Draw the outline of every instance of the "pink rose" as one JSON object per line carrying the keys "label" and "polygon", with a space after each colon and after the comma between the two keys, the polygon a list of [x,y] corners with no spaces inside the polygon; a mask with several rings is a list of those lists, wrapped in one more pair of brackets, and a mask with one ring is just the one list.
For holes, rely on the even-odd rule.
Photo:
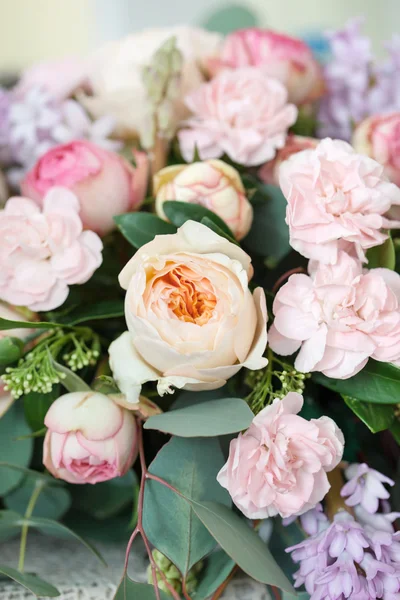
{"label": "pink rose", "polygon": [[269,342],[272,350],[281,355],[290,355],[300,349],[295,361],[295,368],[302,372],[319,371],[332,378],[345,379],[354,375],[364,367],[370,357],[378,361],[400,364],[400,275],[387,269],[373,269],[362,272],[361,262],[340,251],[337,264],[333,265],[310,262],[311,276],[300,274],[292,275],[286,284],[279,289],[273,304],[274,322],[269,331]]}
{"label": "pink rose", "polygon": [[188,112],[182,101],[183,97],[202,84],[205,80],[203,69],[206,57],[218,53],[222,38],[219,34],[199,28],[184,26],[171,27],[149,29],[131,34],[125,38],[109,42],[95,52],[89,59],[89,80],[92,90],[92,96],[81,96],[80,100],[84,105],[96,118],[107,115],[114,117],[116,124],[115,135],[120,138],[131,138],[139,135],[142,139],[152,125],[152,110],[143,81],[143,69],[151,63],[154,54],[170,37],[175,37],[177,47],[182,54],[183,60],[182,75],[179,92],[173,106],[173,119],[175,126],[183,118],[187,116]]}
{"label": "pink rose", "polygon": [[60,397],[52,404],[45,417],[45,424],[48,429],[44,440],[43,463],[53,476],[74,484],[93,484],[119,477],[125,474],[133,464],[138,452],[136,426],[133,414],[113,401],[112,397],[92,391],[68,393]]}
{"label": "pink rose", "polygon": [[126,291],[125,314],[128,329],[109,347],[110,365],[119,387],[131,403],[137,401],[142,384],[148,381],[157,381],[159,394],[172,393],[172,387],[194,390],[216,389],[222,386],[243,367],[255,370],[265,366],[268,362],[263,356],[266,345],[266,301],[262,288],[255,289],[253,293],[249,290],[249,280],[252,274],[251,258],[237,245],[218,235],[206,226],[193,221],[186,221],[175,234],[159,235],[138,250],[120,273],[119,282]]}
{"label": "pink rose", "polygon": [[24,70],[15,90],[19,93],[25,94],[32,87],[40,87],[48,92],[55,100],[60,101],[64,100],[72,96],[77,89],[87,84],[88,74],[88,68],[87,61],[81,58],[71,56],[60,59],[38,63]]}
{"label": "pink rose", "polygon": [[248,232],[251,226],[253,214],[252,206],[247,199],[244,187],[237,170],[220,160],[209,160],[202,162],[198,162],[187,165],[175,165],[167,167],[158,172],[154,179],[154,192],[156,196],[156,211],[161,218],[166,219],[163,209],[163,203],[168,200],[174,200],[199,204],[214,212],[226,222],[238,240],[242,239]]}
{"label": "pink rose", "polygon": [[321,68],[307,44],[299,39],[271,31],[258,28],[249,28],[236,31],[226,37],[220,56],[209,61],[209,69],[214,73],[226,68],[235,69],[247,66],[261,67],[266,74],[281,81],[288,90],[290,101],[299,104],[311,101],[321,96],[324,90],[324,81]]}
{"label": "pink rose", "polygon": [[318,144],[320,140],[308,137],[289,134],[287,137],[284,147],[278,151],[274,159],[265,163],[258,171],[258,176],[264,183],[279,186],[279,170],[282,163],[292,155],[306,149],[314,149]]}
{"label": "pink rose", "polygon": [[397,185],[400,185],[400,111],[388,114],[374,115],[366,119],[359,124],[354,132],[352,143],[357,152],[365,154],[369,156],[384,166],[384,170],[389,179]]}
{"label": "pink rose", "polygon": [[273,403],[262,410],[253,420],[248,430],[231,441],[228,460],[217,476],[219,483],[229,491],[233,501],[246,517],[253,519],[264,519],[278,514],[285,518],[295,515],[299,515],[315,507],[324,497],[330,488],[326,473],[335,468],[342,458],[344,443],[343,434],[332,419],[324,416],[318,419],[307,420],[297,415],[303,406],[303,396],[290,391],[282,400],[275,399]]}
{"label": "pink rose", "polygon": [[104,149],[88,141],[81,140],[54,147],[41,157],[20,183],[23,193],[41,205],[46,192],[54,186],[61,186],[69,189],[78,197],[80,205],[80,214],[84,227],[103,236],[115,227],[113,216],[136,210],[140,207],[146,193],[148,174],[148,159],[145,153],[134,150],[134,157],[137,165],[134,169],[127,161],[115,153]]}
{"label": "pink rose", "polygon": [[86,283],[102,262],[102,241],[93,231],[82,231],[82,224],[79,214],[79,201],[69,189],[55,187],[44,196],[42,210],[30,199],[22,197],[14,197],[9,199],[4,209],[0,211],[0,298],[16,306],[26,306],[33,310],[52,310],[62,305],[69,293],[68,285]]}
{"label": "pink rose", "polygon": [[356,153],[350,145],[345,142],[328,138],[321,141],[315,149],[305,150],[293,155],[281,165],[279,177],[280,187],[288,202],[286,216],[290,234],[290,242],[293,248],[306,257],[333,264],[337,261],[338,251],[352,247],[362,261],[366,261],[365,250],[383,243],[388,237],[381,229],[399,227],[400,223],[385,217],[391,206],[400,204],[400,188],[388,182],[383,174],[383,167],[370,158]]}
{"label": "pink rose", "polygon": [[267,76],[257,68],[246,67],[233,71],[224,71],[212,80],[202,85],[186,98],[186,104],[194,115],[185,122],[186,128],[179,132],[179,139],[182,155],[187,162],[191,162],[196,146],[201,159],[220,158],[225,152],[234,162],[247,166],[255,166],[274,158],[276,150],[284,146],[288,129],[297,119],[297,110],[295,106],[287,103],[287,91],[280,82]]}

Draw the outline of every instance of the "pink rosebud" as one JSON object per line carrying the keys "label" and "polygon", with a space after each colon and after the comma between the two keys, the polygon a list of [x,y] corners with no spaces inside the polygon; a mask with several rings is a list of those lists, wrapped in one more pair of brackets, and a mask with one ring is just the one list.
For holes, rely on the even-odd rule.
{"label": "pink rosebud", "polygon": [[281,355],[290,355],[300,349],[295,361],[295,368],[302,372],[319,371],[332,378],[345,379],[357,374],[366,364],[370,357],[378,361],[400,364],[400,275],[387,269],[372,269],[363,272],[359,262],[344,252],[340,252],[336,265],[325,265],[321,263],[311,263],[312,276],[301,274],[292,275],[286,284],[279,289],[273,304],[274,322],[269,331],[269,342],[272,350]]}
{"label": "pink rosebud", "polygon": [[135,420],[131,412],[121,407],[106,395],[92,391],[68,393],[60,397],[52,404],[45,417],[45,424],[48,429],[44,440],[43,463],[53,476],[75,484],[96,483],[109,480],[124,475],[132,465],[137,456],[137,437]]}
{"label": "pink rosebud", "polygon": [[9,199],[4,209],[0,211],[0,298],[16,306],[26,306],[35,311],[52,310],[63,304],[69,293],[68,285],[86,283],[102,262],[102,241],[93,231],[82,231],[82,224],[79,214],[79,202],[75,195],[66,188],[55,187],[45,194],[42,211],[32,199],[21,197],[14,197]]}
{"label": "pink rosebud", "polygon": [[290,157],[290,156],[306,149],[313,149],[318,145],[319,140],[309,137],[294,135],[289,133],[284,147],[278,151],[274,159],[262,165],[258,172],[258,176],[264,183],[279,186],[279,170],[282,163]]}
{"label": "pink rosebud", "polygon": [[400,185],[400,112],[395,112],[390,114],[374,115],[366,119],[359,124],[354,132],[352,143],[357,152],[365,154],[369,156],[384,166],[384,170],[389,179],[397,185]]}
{"label": "pink rosebud", "polygon": [[248,200],[238,171],[221,160],[210,160],[202,162],[198,162],[187,165],[174,165],[163,169],[157,173],[154,179],[154,192],[156,196],[156,212],[162,218],[167,220],[163,210],[163,203],[168,200],[174,200],[199,204],[214,212],[226,222],[238,240],[242,239],[248,232],[252,222],[253,212],[252,207]]}
{"label": "pink rosebud", "polygon": [[339,249],[354,249],[361,261],[366,261],[365,250],[383,243],[388,238],[387,234],[382,232],[383,228],[400,227],[400,222],[387,219],[387,214],[392,205],[400,205],[400,189],[385,178],[382,166],[370,158],[356,153],[350,145],[343,141],[326,138],[314,149],[306,150],[293,155],[281,165],[279,173],[280,187],[288,202],[286,216],[290,234],[290,243],[294,249],[304,256],[326,263],[334,264],[337,260]]}
{"label": "pink rosebud", "polygon": [[221,73],[211,81],[202,85],[186,97],[186,104],[194,115],[185,122],[186,128],[180,131],[179,139],[182,155],[187,162],[191,162],[196,146],[201,159],[220,158],[225,152],[234,162],[247,166],[259,165],[274,158],[276,150],[284,146],[288,129],[297,119],[297,108],[288,102],[286,89],[280,82],[269,77],[259,69],[254,67],[245,67],[234,71],[228,70]]}
{"label": "pink rosebud", "polygon": [[88,75],[88,68],[87,61],[81,58],[71,56],[60,59],[38,63],[24,70],[16,88],[17,93],[25,94],[31,87],[40,87],[45,90],[56,100],[61,101],[70,97],[79,88],[87,85]]}
{"label": "pink rosebud", "polygon": [[134,169],[128,162],[116,153],[106,150],[86,140],[79,140],[55,147],[42,156],[24,178],[21,183],[22,192],[42,206],[45,194],[52,186],[62,186],[70,189],[78,197],[80,205],[80,215],[85,229],[89,229],[103,236],[115,227],[113,216],[139,209],[146,193],[149,164],[147,154],[134,150],[134,157],[137,165]]}
{"label": "pink rosebud", "polygon": [[324,81],[321,68],[307,44],[300,39],[260,28],[249,28],[236,31],[226,37],[219,59],[210,59],[208,66],[212,74],[226,68],[235,69],[247,66],[253,66],[261,68],[270,76],[275,78],[282,82],[288,90],[290,101],[299,104],[312,101],[321,96],[324,91]]}
{"label": "pink rosebud", "polygon": [[333,420],[326,416],[308,421],[298,415],[303,405],[303,396],[290,391],[282,400],[275,399],[272,405],[266,407],[254,418],[248,430],[231,441],[228,460],[217,476],[219,483],[228,490],[236,506],[250,519],[264,519],[278,514],[284,518],[304,513],[317,505],[324,497],[330,488],[326,473],[335,468],[342,458],[344,443],[344,436]]}

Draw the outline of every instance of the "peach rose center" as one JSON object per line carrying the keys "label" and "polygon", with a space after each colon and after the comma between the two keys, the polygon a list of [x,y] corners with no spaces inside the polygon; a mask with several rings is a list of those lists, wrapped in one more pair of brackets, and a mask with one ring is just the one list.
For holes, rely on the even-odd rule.
{"label": "peach rose center", "polygon": [[196,324],[201,326],[206,324],[212,316],[217,300],[213,291],[213,287],[209,279],[198,273],[186,266],[179,265],[174,267],[156,279],[155,287],[162,286],[163,290],[161,297],[167,306],[170,312],[174,314],[179,320]]}

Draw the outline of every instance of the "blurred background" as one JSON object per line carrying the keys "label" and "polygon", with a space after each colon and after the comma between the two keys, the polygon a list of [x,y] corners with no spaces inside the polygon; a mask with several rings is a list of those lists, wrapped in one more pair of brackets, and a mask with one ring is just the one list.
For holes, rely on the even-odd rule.
{"label": "blurred background", "polygon": [[72,54],[84,55],[104,42],[147,27],[166,26],[185,23],[205,26],[224,33],[236,28],[257,25],[266,26],[303,37],[318,46],[320,31],[341,26],[350,17],[360,15],[366,16],[364,32],[372,38],[376,56],[383,55],[382,41],[391,37],[393,33],[400,31],[400,0],[337,0],[330,2],[319,0],[241,0],[237,2],[226,0],[0,0],[0,70],[2,74],[13,73],[40,60]]}

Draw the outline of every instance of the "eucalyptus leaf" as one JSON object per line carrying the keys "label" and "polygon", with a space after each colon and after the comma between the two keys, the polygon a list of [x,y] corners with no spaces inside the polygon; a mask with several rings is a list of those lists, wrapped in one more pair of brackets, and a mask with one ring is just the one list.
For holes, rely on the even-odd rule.
{"label": "eucalyptus leaf", "polygon": [[47,329],[60,327],[64,327],[64,325],[59,323],[51,322],[32,322],[16,321],[0,318],[0,330],[23,329]]}
{"label": "eucalyptus leaf", "polygon": [[130,527],[131,516],[131,511],[125,512],[121,515],[116,515],[103,520],[96,519],[87,513],[74,509],[70,509],[62,522],[79,535],[83,537],[97,542],[125,544],[132,532],[133,527]]}
{"label": "eucalyptus leaf", "polygon": [[21,339],[13,337],[5,337],[0,340],[0,367],[8,365],[18,360],[21,356],[23,351],[24,345],[23,341]]}
{"label": "eucalyptus leaf", "polygon": [[57,372],[61,374],[61,378],[62,384],[70,393],[75,392],[90,392],[92,391],[89,385],[75,373],[70,369],[60,364],[53,359],[52,360],[53,365]]}
{"label": "eucalyptus leaf", "polygon": [[221,549],[210,554],[206,561],[205,566],[198,576],[200,580],[195,591],[191,594],[192,600],[205,600],[213,595],[220,585],[222,585],[229,576],[235,566],[235,562]]}
{"label": "eucalyptus leaf", "polygon": [[209,14],[204,22],[204,27],[209,30],[218,32],[224,35],[228,34],[239,29],[255,27],[259,25],[257,17],[249,7],[243,6],[233,3],[216,10],[217,4],[213,4],[214,11]]}
{"label": "eucalyptus leaf", "polygon": [[139,248],[144,245],[153,240],[156,235],[160,235],[176,233],[176,227],[170,223],[164,221],[155,215],[150,213],[140,212],[136,212],[117,216],[114,217],[114,220],[123,235],[135,248]]}
{"label": "eucalyptus leaf", "polygon": [[386,241],[382,244],[369,249],[367,252],[368,265],[367,265],[369,269],[376,268],[386,268],[391,270],[395,270],[396,257],[394,245],[393,241],[390,234]]}
{"label": "eucalyptus leaf", "polygon": [[177,227],[179,227],[184,224],[187,220],[191,220],[201,222],[203,218],[207,217],[209,219],[223,231],[232,238],[234,237],[232,232],[226,223],[219,216],[202,205],[179,201],[169,201],[164,202],[162,207],[165,214],[169,221]]}
{"label": "eucalyptus leaf", "polygon": [[320,373],[314,373],[313,376],[314,381],[340,394],[354,398],[358,400],[379,404],[398,404],[400,395],[400,369],[392,364],[374,361],[370,359],[365,367],[358,373],[352,377],[347,379],[335,379],[329,378]]}
{"label": "eucalyptus leaf", "polygon": [[[150,479],[146,482],[145,489],[143,520],[144,529],[151,543],[174,563],[184,576],[189,570],[216,546],[215,541],[195,515],[191,506],[186,500],[171,490],[157,482]],[[215,477],[225,462],[217,438],[200,439],[196,438],[189,439],[173,437],[160,451],[149,468],[150,473],[161,477],[190,499],[199,500],[215,500],[227,505],[231,504],[229,494],[218,483]]]}
{"label": "eucalyptus leaf", "polygon": [[[156,600],[156,596],[153,585],[133,582],[126,574],[122,579],[114,597],[114,600]],[[163,591],[159,589],[160,600],[170,600],[171,596]]]}
{"label": "eucalyptus leaf", "polygon": [[276,586],[296,596],[296,594],[291,584],[277,563],[266,545],[249,525],[235,513],[225,506],[214,502],[196,501],[190,500],[191,505],[195,513],[223,549],[241,569],[254,579],[262,583]]}
{"label": "eucalyptus leaf", "polygon": [[18,486],[23,477],[23,472],[6,466],[5,463],[9,463],[21,467],[27,467],[31,460],[33,448],[33,440],[28,438],[26,439],[16,440],[16,438],[30,434],[30,429],[26,422],[22,408],[17,402],[0,418],[0,457],[2,461],[0,464],[0,496],[7,494],[14,488]]}
{"label": "eucalyptus leaf", "polygon": [[[64,486],[65,482],[62,480],[53,478],[53,477],[45,473],[39,471],[35,471],[21,466],[22,465],[14,464],[4,461],[0,461],[0,481],[1,479],[1,474],[3,469],[15,471],[20,474],[20,481],[25,476],[33,477],[31,478],[35,479],[39,479],[43,481],[49,485],[60,486]],[[32,437],[27,435],[26,438]]]}
{"label": "eucalyptus leaf", "polygon": [[76,326],[77,325],[89,321],[114,318],[124,316],[124,300],[105,300],[103,301],[95,302],[83,308],[68,314],[65,320],[70,325]]}
{"label": "eucalyptus leaf", "polygon": [[60,596],[60,592],[52,585],[44,581],[34,574],[24,573],[5,565],[0,565],[0,573],[18,583],[38,597],[56,597]]}
{"label": "eucalyptus leaf", "polygon": [[[65,487],[48,485],[43,488],[34,507],[33,514],[34,517],[43,517],[58,520],[66,513],[71,504],[71,497],[69,492]],[[30,477],[26,477],[19,486],[4,497],[3,502],[7,508],[21,514],[24,514],[36,485],[35,480]]]}
{"label": "eucalyptus leaf", "polygon": [[374,404],[370,402],[366,402],[347,396],[342,396],[347,405],[370,430],[374,433],[390,428],[391,425],[395,418],[393,405],[378,404]]}
{"label": "eucalyptus leaf", "polygon": [[263,257],[267,257],[278,262],[286,256],[291,250],[289,240],[289,230],[285,220],[287,203],[280,188],[276,186],[264,184],[255,179],[255,183],[257,189],[252,199],[254,213],[252,225],[248,235],[244,238],[243,243],[244,247],[253,252]]}
{"label": "eucalyptus leaf", "polygon": [[49,393],[37,392],[29,392],[28,394],[24,394],[23,399],[25,418],[30,427],[33,432],[41,431],[44,426],[44,419],[51,405],[61,394],[61,385],[55,384]]}
{"label": "eucalyptus leaf", "polygon": [[154,429],[182,437],[213,437],[241,431],[248,428],[253,419],[254,415],[246,402],[238,398],[225,398],[218,400],[214,400],[174,410],[150,417],[144,424],[144,429]]}

